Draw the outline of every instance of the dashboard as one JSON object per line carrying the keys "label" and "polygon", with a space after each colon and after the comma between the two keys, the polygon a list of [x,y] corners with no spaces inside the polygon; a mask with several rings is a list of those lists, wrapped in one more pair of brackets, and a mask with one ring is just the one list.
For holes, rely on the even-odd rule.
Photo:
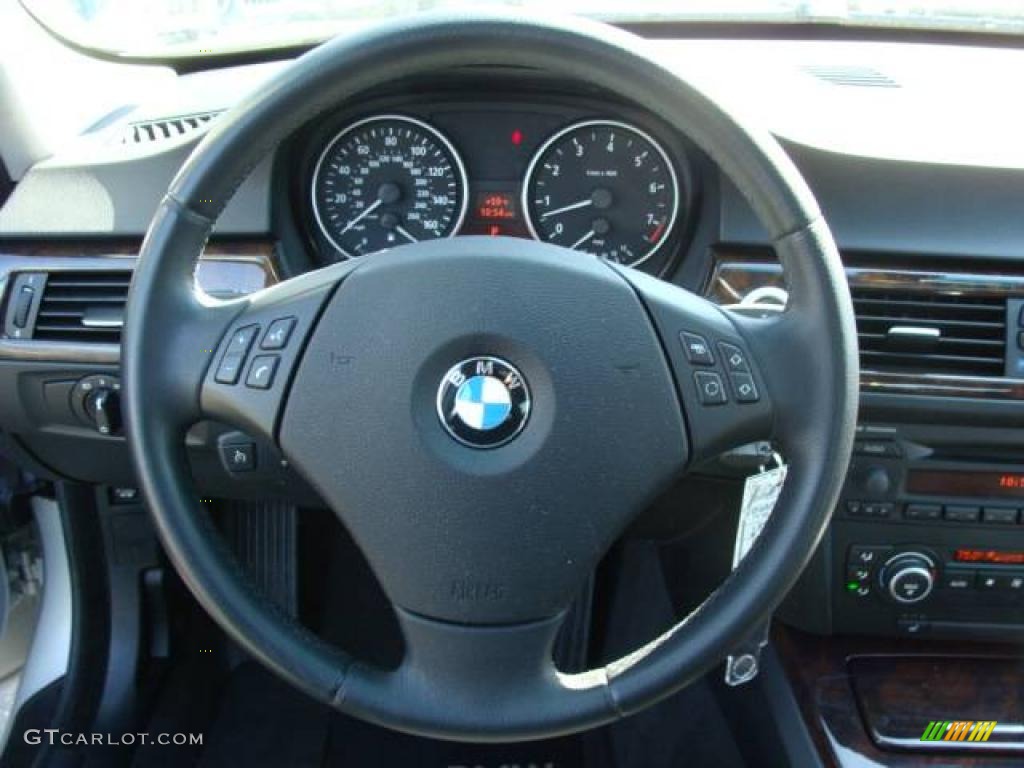
{"label": "dashboard", "polygon": [[[991,71],[1024,73],[1021,52],[944,47],[798,42],[652,40],[666,66],[679,67],[724,102],[758,110],[814,190],[841,250],[857,314],[861,347],[861,439],[832,529],[783,612],[788,622],[819,633],[1024,635],[1024,624],[1012,618],[1024,602],[1024,500],[1018,490],[1024,467],[1019,430],[1024,426],[1024,161],[1019,136],[999,128],[1019,124],[1011,98],[983,98]],[[786,279],[752,210],[721,170],[686,138],[686,125],[668,125],[623,100],[529,72],[464,71],[396,85],[318,114],[256,167],[227,206],[199,266],[197,281],[212,295],[231,298],[336,261],[360,258],[412,240],[483,235],[541,239],[644,270],[724,305],[785,303]],[[22,172],[0,214],[0,429],[10,451],[41,476],[68,478],[112,488],[132,485],[125,441],[97,393],[117,387],[121,308],[141,240],[167,184],[220,113],[268,81],[285,64],[269,63],[174,77],[167,93],[139,109],[122,105],[55,154]],[[205,495],[317,502],[275,451],[223,425],[202,424],[188,437],[194,473]],[[949,116],[950,104],[974,104],[967,128]],[[877,69],[888,78],[886,88],[864,86],[863,71]]]}
{"label": "dashboard", "polygon": [[689,158],[694,151],[676,131],[627,105],[565,95],[539,100],[521,83],[520,88],[496,97],[493,88],[465,89],[462,94],[432,93],[381,99],[330,116],[305,131],[292,145],[291,197],[295,215],[319,264],[362,256],[409,242],[467,235],[504,236],[538,239],[661,275],[673,267],[693,216],[694,179]]}

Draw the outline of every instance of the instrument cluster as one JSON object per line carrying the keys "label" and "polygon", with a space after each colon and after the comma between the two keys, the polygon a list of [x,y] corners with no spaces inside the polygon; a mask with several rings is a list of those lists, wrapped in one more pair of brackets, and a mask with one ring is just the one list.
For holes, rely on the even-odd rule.
{"label": "instrument cluster", "polygon": [[381,111],[338,117],[306,136],[306,182],[300,203],[308,213],[310,235],[323,262],[361,257],[403,244],[467,234],[532,238],[661,275],[678,254],[693,192],[691,174],[681,140],[671,131],[641,114],[624,116],[620,109],[604,114],[595,107],[510,103],[487,105],[459,102],[447,104],[393,104]]}

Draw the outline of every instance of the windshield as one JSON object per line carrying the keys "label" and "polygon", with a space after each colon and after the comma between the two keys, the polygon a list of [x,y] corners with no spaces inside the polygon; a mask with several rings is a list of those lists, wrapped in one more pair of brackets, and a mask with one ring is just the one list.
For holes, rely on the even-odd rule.
{"label": "windshield", "polygon": [[[480,1],[459,0],[22,0],[28,11],[57,34],[81,46],[132,56],[190,56],[315,43],[375,20],[431,9],[479,7]],[[544,0],[542,7],[616,22],[645,22],[658,21],[833,24],[1020,34],[1024,31],[1024,0]],[[538,0],[505,0],[496,4],[522,9]]]}

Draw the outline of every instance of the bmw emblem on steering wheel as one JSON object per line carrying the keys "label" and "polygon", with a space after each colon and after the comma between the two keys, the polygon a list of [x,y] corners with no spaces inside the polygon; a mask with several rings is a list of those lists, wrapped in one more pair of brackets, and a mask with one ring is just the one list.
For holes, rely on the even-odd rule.
{"label": "bmw emblem on steering wheel", "polygon": [[476,448],[494,448],[514,438],[525,426],[531,407],[530,393],[526,382],[521,373],[507,361],[491,356],[478,356],[463,360],[451,368],[443,378],[438,391],[437,408],[440,420],[450,435],[465,445]]}

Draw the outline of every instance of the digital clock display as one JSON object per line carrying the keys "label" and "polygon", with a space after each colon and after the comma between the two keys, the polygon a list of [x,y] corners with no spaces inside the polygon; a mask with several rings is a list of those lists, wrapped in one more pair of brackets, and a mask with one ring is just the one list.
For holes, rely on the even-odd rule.
{"label": "digital clock display", "polygon": [[514,195],[504,192],[491,191],[479,193],[475,202],[475,213],[478,218],[487,221],[499,221],[514,220],[518,218],[518,209]]}
{"label": "digital clock display", "polygon": [[1024,473],[952,471],[915,469],[908,472],[906,490],[914,494],[987,498],[1024,498]]}

